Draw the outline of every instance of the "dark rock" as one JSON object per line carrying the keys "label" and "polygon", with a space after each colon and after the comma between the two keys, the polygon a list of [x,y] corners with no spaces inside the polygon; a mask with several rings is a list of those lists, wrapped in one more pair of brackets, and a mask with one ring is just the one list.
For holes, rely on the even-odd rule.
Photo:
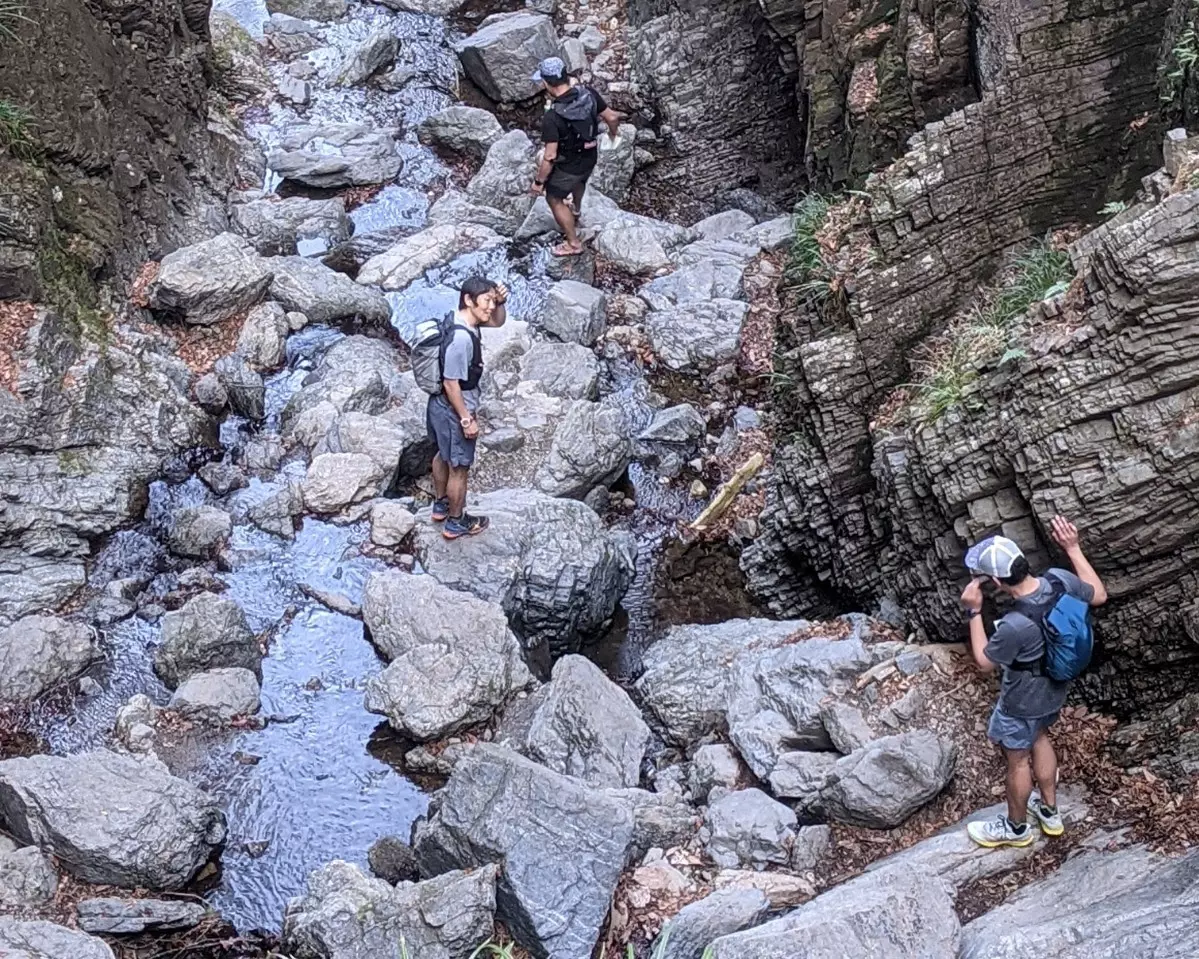
{"label": "dark rock", "polygon": [[372,844],[368,851],[368,863],[374,875],[392,884],[407,881],[415,881],[418,877],[418,869],[415,854],[410,845],[396,837],[386,835]]}
{"label": "dark rock", "polygon": [[151,931],[165,931],[191,928],[201,922],[209,913],[205,906],[194,902],[171,900],[97,898],[81,900],[76,908],[79,926],[84,932],[106,934],[135,934]]}

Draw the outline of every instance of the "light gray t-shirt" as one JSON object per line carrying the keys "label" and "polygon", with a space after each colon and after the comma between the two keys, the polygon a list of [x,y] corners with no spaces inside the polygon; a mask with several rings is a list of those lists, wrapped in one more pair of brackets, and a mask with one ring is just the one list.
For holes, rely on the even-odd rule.
{"label": "light gray t-shirt", "polygon": [[[469,370],[474,348],[471,333],[461,329],[455,329],[452,341],[446,349],[443,370],[443,378],[464,381],[469,378]],[[463,400],[468,410],[473,414],[480,404],[480,390],[477,388],[472,390],[463,390]]]}
{"label": "light gray t-shirt", "polygon": [[[1044,637],[1038,624],[1017,610],[1004,615],[999,621],[985,648],[987,658],[1004,668],[997,708],[1007,716],[1015,718],[1037,718],[1050,715],[1062,707],[1070,688],[1070,682],[1058,682],[1048,677],[1021,670],[1006,668],[1013,662],[1033,662],[1040,659],[1044,651]],[[1034,603],[1047,603],[1052,593],[1052,586],[1047,578],[1051,577],[1059,581],[1067,593],[1089,604],[1093,597],[1094,589],[1068,570],[1053,568],[1040,578],[1038,589],[1026,599]]]}

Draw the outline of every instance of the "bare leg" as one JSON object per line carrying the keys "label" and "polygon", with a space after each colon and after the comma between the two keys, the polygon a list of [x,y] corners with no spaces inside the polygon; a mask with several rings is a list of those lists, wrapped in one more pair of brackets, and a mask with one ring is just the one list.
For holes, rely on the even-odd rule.
{"label": "bare leg", "polygon": [[439,500],[445,498],[447,494],[447,484],[450,474],[450,470],[448,466],[439,454],[435,454],[431,465],[431,469],[433,477],[435,499]]}
{"label": "bare leg", "polygon": [[447,495],[449,499],[449,516],[456,519],[461,517],[464,511],[467,491],[469,469],[465,467],[448,467]]}
{"label": "bare leg", "polygon": [[574,210],[576,214],[577,221],[581,220],[582,212],[582,207],[587,181],[583,179],[572,191],[572,196],[574,203]]}
{"label": "bare leg", "polygon": [[1041,730],[1032,748],[1032,768],[1043,802],[1051,806],[1056,806],[1056,784],[1058,764],[1054,747],[1046,731]]}
{"label": "bare leg", "polygon": [[1029,750],[1014,751],[1003,749],[1007,761],[1006,792],[1009,820],[1016,825],[1026,822],[1027,808],[1032,789],[1032,778],[1029,762]]}
{"label": "bare leg", "polygon": [[566,241],[564,245],[554,250],[557,255],[565,255],[569,253],[577,253],[582,251],[582,246],[577,238],[575,217],[565,199],[561,199],[547,196],[547,201],[556,222],[566,237]]}

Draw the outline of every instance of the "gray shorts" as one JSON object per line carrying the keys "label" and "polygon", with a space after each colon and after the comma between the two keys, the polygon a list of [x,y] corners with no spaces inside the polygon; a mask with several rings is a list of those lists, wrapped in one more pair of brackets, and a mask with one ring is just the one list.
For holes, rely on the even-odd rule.
{"label": "gray shorts", "polygon": [[1029,751],[1041,732],[1050,728],[1057,720],[1059,716],[1058,712],[1038,718],[1023,718],[1007,716],[996,707],[991,715],[987,732],[990,739],[1005,749],[1013,751]]}
{"label": "gray shorts", "polygon": [[476,440],[465,438],[459,417],[442,393],[430,398],[428,403],[426,419],[428,434],[433,441],[442,460],[452,467],[470,467],[475,459]]}

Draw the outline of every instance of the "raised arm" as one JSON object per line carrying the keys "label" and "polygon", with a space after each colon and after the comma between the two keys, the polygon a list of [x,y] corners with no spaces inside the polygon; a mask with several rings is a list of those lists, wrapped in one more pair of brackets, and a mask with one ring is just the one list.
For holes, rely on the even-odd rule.
{"label": "raised arm", "polygon": [[1072,522],[1060,515],[1056,515],[1051,522],[1051,528],[1054,539],[1064,551],[1069,559],[1076,575],[1093,589],[1093,596],[1090,602],[1090,606],[1100,606],[1106,602],[1108,595],[1105,585],[1087,559],[1080,546],[1078,530]]}
{"label": "raised arm", "polygon": [[972,579],[961,594],[961,601],[969,616],[969,632],[971,653],[979,669],[985,673],[992,672],[997,668],[995,663],[986,656],[985,651],[988,641],[981,613],[983,604],[983,596],[978,579]]}

